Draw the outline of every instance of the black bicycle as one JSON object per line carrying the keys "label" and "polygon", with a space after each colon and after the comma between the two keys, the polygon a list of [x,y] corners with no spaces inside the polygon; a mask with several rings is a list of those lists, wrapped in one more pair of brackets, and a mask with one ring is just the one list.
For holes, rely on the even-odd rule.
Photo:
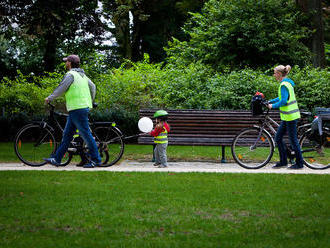
{"label": "black bicycle", "polygon": [[[48,157],[52,154],[54,154],[61,141],[63,133],[63,124],[60,123],[60,119],[66,118],[69,115],[53,111],[56,108],[50,104],[49,114],[44,121],[35,121],[22,127],[15,136],[14,145],[15,153],[22,162],[30,166],[41,166],[47,163],[42,159]],[[102,160],[101,167],[105,167],[112,166],[120,160],[123,154],[125,145],[123,140],[124,138],[123,134],[114,122],[91,122],[90,126],[92,134],[95,140]],[[68,150],[62,160],[61,166],[64,166],[70,163],[74,155],[79,155],[84,160],[89,161],[88,152],[88,148],[77,130]]]}
{"label": "black bicycle", "polygon": [[[263,167],[268,164],[272,157],[275,149],[275,143],[273,137],[270,132],[275,135],[276,131],[273,126],[277,127],[280,125],[269,116],[269,110],[268,107],[266,113],[262,113],[263,117],[259,121],[259,125],[255,125],[249,128],[244,129],[239,132],[234,139],[231,146],[232,155],[235,161],[241,166],[248,169],[257,169]],[[315,135],[315,132],[311,129],[312,123],[298,125],[298,135],[300,136],[299,143],[301,147],[304,164],[311,169],[326,169],[330,167],[330,130],[327,126],[322,126],[322,135]],[[294,162],[295,154],[291,147],[287,145],[288,158],[291,164]],[[301,115],[310,117],[313,115],[309,112],[302,112]],[[267,101],[264,101],[260,104],[267,105]]]}

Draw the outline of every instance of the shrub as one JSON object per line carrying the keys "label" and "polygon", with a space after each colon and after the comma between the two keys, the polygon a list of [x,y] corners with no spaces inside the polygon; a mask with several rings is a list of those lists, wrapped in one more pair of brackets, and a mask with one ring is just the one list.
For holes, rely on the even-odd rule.
{"label": "shrub", "polygon": [[[97,109],[91,111],[91,119],[98,121],[115,121],[126,135],[137,133],[138,109],[145,108],[190,109],[250,109],[250,100],[256,91],[263,92],[267,99],[277,98],[277,90],[279,85],[272,76],[272,70],[265,71],[249,69],[239,70],[223,73],[217,73],[201,63],[195,63],[185,67],[176,67],[169,65],[162,68],[161,64],[152,65],[148,63],[147,56],[144,62],[130,63],[130,67],[126,68],[129,64],[123,64],[120,68],[112,70],[110,73],[99,75],[94,81],[97,87],[96,102],[100,103]],[[35,79],[36,84],[29,82],[26,76],[20,75],[14,80],[4,79],[0,85],[0,106],[4,109],[2,122],[9,126],[12,117],[23,113],[26,121],[46,114],[46,108],[43,101],[57,86],[64,75],[53,73]],[[302,68],[295,66],[289,76],[297,83],[295,88],[300,108],[311,111],[316,107],[330,107],[330,74],[328,69],[317,69],[309,67]],[[65,103],[63,97],[56,100],[56,108],[61,111],[65,111]]]}
{"label": "shrub", "polygon": [[234,0],[230,1],[222,0],[210,0],[205,3],[202,13],[192,13],[190,19],[186,24],[183,29],[190,40],[182,42],[176,39],[169,43],[169,47],[166,49],[169,62],[175,64],[185,64],[200,62],[217,70],[222,70],[225,68],[245,68],[246,66],[254,68],[267,67],[276,63],[286,63],[304,65],[310,63],[311,55],[308,49],[301,41],[309,37],[310,32],[303,22],[307,22],[297,8],[294,1],[280,0],[265,0],[261,1],[249,0]]}

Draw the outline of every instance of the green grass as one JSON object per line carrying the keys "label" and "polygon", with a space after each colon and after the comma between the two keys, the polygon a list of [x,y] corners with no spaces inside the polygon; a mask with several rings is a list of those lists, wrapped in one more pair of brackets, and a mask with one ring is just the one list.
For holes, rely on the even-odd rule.
{"label": "green grass", "polygon": [[[205,160],[210,161],[221,161],[221,146],[175,146],[169,145],[168,148],[167,153],[169,161],[201,161]],[[143,160],[150,161],[152,158],[152,153],[153,145],[137,145],[129,144],[125,146],[125,150],[122,159],[137,160]],[[5,143],[3,141],[0,145],[0,162],[20,162],[14,152],[14,147],[13,143],[9,142]],[[229,161],[233,161],[231,153],[230,147],[226,147],[226,159]],[[276,150],[273,157],[273,161],[278,161],[278,155]],[[73,159],[78,162],[79,158],[78,157]]]}
{"label": "green grass", "polygon": [[330,200],[329,193],[330,181],[329,175],[227,174],[199,173],[138,173],[38,171],[1,171],[0,176],[0,247],[216,247],[330,247],[330,215],[329,210]]}

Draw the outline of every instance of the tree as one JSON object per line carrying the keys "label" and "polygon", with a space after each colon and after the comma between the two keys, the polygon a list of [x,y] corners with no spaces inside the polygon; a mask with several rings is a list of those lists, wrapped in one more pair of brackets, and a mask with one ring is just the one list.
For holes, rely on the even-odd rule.
{"label": "tree", "polygon": [[[100,19],[100,14],[98,10],[97,0],[79,0],[75,1],[57,0],[14,0],[2,0],[1,4],[4,8],[3,18],[0,24],[5,33],[11,31],[14,35],[14,39],[21,40],[37,44],[39,52],[30,55],[40,58],[42,68],[38,71],[53,71],[63,54],[74,53],[71,44],[74,48],[76,43],[83,44],[85,50],[96,47],[94,42],[101,41],[105,26]],[[18,50],[16,56],[24,57],[24,53]],[[59,49],[70,46],[68,50],[62,51]]]}
{"label": "tree", "polygon": [[151,61],[158,62],[164,60],[166,54],[163,48],[173,35],[184,39],[186,37],[181,28],[188,16],[188,11],[199,11],[206,0],[169,0],[165,1],[161,0],[102,0],[103,7],[105,12],[114,25],[112,31],[116,39],[119,54],[123,58],[138,61],[142,59],[144,53],[149,53]]}
{"label": "tree", "polygon": [[322,13],[322,0],[296,0],[297,5],[299,6],[302,11],[308,15],[311,21],[310,27],[313,31],[311,39],[308,40],[308,45],[313,54],[313,59],[312,59],[314,67],[325,67],[325,60],[324,37],[324,24],[322,18],[323,14]]}
{"label": "tree", "polygon": [[193,13],[191,18],[184,27],[186,34],[190,36],[189,41],[181,41],[177,39],[170,43],[167,50],[168,54],[168,60],[172,63],[182,62],[183,64],[187,64],[198,61],[210,66],[217,70],[222,70],[226,68],[243,68],[247,66],[252,68],[263,67],[268,67],[279,63],[304,65],[309,63],[309,53],[308,48],[301,42],[308,37],[309,33],[307,28],[302,25],[302,16],[297,9],[294,2],[285,0],[265,0],[261,1],[249,0],[234,0],[230,1],[222,0],[211,0],[205,4],[202,13]]}

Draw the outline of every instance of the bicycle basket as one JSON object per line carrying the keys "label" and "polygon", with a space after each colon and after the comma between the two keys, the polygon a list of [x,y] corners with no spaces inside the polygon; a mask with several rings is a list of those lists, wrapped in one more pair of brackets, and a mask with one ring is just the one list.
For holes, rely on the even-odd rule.
{"label": "bicycle basket", "polygon": [[263,110],[262,105],[263,99],[261,95],[256,95],[254,96],[253,97],[251,103],[251,107],[252,115],[255,116],[263,114]]}

